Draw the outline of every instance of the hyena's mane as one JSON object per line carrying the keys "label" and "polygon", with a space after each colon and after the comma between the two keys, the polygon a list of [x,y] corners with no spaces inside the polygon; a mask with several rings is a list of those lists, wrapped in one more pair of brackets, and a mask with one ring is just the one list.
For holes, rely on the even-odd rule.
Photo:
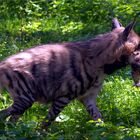
{"label": "hyena's mane", "polygon": [[[107,57],[105,56],[114,57],[115,59],[118,58],[120,55],[121,57],[121,51],[122,47],[120,46],[118,48],[119,43],[118,41],[119,37],[119,33],[117,33],[114,31],[104,34],[99,35],[94,38],[92,38],[86,41],[76,42],[63,43],[66,45],[64,46],[70,49],[77,50],[78,50],[85,59],[93,59],[94,62],[96,60],[101,61],[98,59],[104,60],[102,59]],[[111,51],[110,52],[110,53],[107,52]],[[109,64],[109,59],[108,62]],[[103,61],[102,63],[104,63]]]}

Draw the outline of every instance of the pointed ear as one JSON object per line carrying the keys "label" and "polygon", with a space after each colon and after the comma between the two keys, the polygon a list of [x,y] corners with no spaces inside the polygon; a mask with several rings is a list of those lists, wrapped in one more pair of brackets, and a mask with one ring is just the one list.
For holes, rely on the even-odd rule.
{"label": "pointed ear", "polygon": [[123,32],[123,40],[126,41],[128,37],[134,26],[136,22],[136,20],[135,20],[129,24],[125,29]]}
{"label": "pointed ear", "polygon": [[112,20],[112,30],[116,28],[122,27],[122,24],[117,20],[119,19],[115,18]]}

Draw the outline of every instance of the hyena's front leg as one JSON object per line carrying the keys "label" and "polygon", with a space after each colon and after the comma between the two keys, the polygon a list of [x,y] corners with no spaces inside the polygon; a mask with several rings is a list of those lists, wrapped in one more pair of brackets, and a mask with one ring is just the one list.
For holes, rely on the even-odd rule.
{"label": "hyena's front leg", "polygon": [[87,95],[79,99],[84,105],[89,113],[93,120],[97,120],[102,118],[101,113],[100,114],[99,110],[96,105],[96,99],[99,92],[100,92],[101,86],[97,87],[93,87],[85,94]]}
{"label": "hyena's front leg", "polygon": [[48,126],[50,126],[50,125],[55,119],[62,110],[71,100],[68,96],[60,96],[62,97],[58,97],[52,104],[51,108],[49,110],[48,114],[42,123],[42,128],[47,130]]}

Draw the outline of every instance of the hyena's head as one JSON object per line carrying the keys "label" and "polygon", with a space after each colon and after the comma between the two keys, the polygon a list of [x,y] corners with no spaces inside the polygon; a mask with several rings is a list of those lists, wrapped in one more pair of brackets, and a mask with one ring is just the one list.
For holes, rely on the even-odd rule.
{"label": "hyena's head", "polygon": [[131,54],[132,53],[137,49],[140,43],[140,39],[138,35],[133,31],[133,28],[135,24],[136,20],[134,18],[133,23],[132,21],[129,25],[128,23],[128,26],[124,27],[122,25],[117,19],[113,19],[112,23],[112,27],[113,31],[111,32],[113,32],[118,36],[117,39],[116,43],[118,48],[120,48],[121,52],[119,50],[119,53],[122,57],[122,55],[124,56],[128,56],[128,58]]}
{"label": "hyena's head", "polygon": [[122,27],[122,26],[117,19],[114,19],[113,22],[113,29],[115,32],[121,32],[121,30],[123,30],[122,33],[120,33],[120,40],[119,40],[123,45],[123,47],[121,57],[125,57],[126,58],[122,60],[127,62],[119,62],[122,63],[126,63],[131,66],[132,73],[132,77],[134,81],[134,85],[138,87],[139,86],[140,88],[140,38],[133,30],[133,28],[135,24],[135,18],[133,22],[129,24],[126,28]]}

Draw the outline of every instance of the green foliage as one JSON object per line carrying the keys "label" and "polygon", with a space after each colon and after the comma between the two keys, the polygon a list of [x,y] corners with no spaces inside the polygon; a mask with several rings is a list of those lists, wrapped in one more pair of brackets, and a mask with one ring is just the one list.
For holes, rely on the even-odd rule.
{"label": "green foliage", "polygon": [[[0,59],[3,59],[8,56],[15,53],[35,45],[53,42],[58,42],[84,40],[92,37],[97,34],[106,32],[111,30],[111,21],[113,17],[118,17],[123,25],[127,25],[139,11],[140,4],[140,0],[103,0],[105,1],[97,0],[0,0]],[[53,139],[84,140],[118,140],[122,139],[127,140],[136,140],[140,139],[140,107],[139,103],[140,99],[139,89],[132,87],[132,81],[130,78],[129,69],[124,69],[126,70],[119,71],[105,80],[103,89],[98,99],[98,105],[102,113],[104,119],[104,123],[93,122],[83,106],[78,101],[74,101],[67,107],[64,110],[49,129],[47,133],[42,130],[39,130],[39,124],[44,116],[45,111],[47,114],[48,107],[41,105],[35,104],[32,108],[27,111],[16,125],[5,123],[6,122],[0,124],[0,139],[4,140],[11,139],[31,139],[35,140],[42,139],[55,140]],[[1,109],[7,107],[12,103],[8,95],[5,91],[0,103]],[[140,26],[136,26],[136,30],[139,34]],[[140,21],[138,17],[138,22]]]}

